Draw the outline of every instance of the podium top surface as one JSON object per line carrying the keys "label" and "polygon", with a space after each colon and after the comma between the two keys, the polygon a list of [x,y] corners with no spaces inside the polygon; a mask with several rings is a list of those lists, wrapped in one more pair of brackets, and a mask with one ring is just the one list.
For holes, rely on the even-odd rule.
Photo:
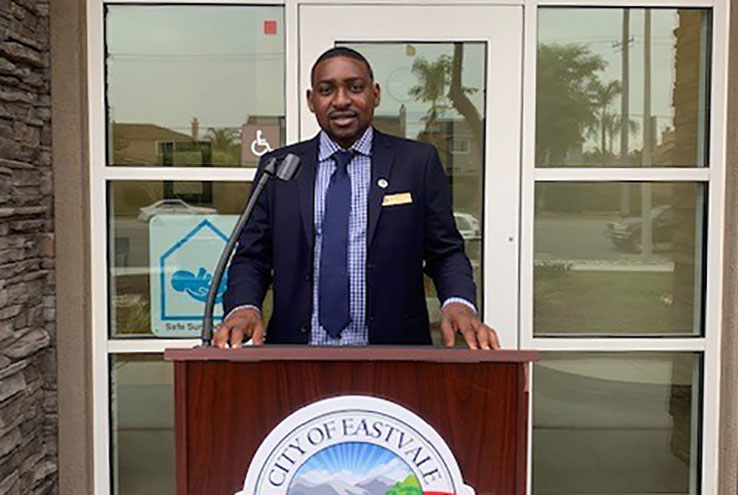
{"label": "podium top surface", "polygon": [[281,345],[279,346],[252,346],[233,349],[222,349],[211,347],[198,347],[186,349],[165,349],[164,356],[165,361],[221,361],[244,362],[271,361],[413,361],[459,363],[494,362],[524,363],[538,360],[538,353],[534,351],[502,350],[496,351],[473,350],[460,348],[397,346],[386,347],[378,346],[356,347],[322,347]]}

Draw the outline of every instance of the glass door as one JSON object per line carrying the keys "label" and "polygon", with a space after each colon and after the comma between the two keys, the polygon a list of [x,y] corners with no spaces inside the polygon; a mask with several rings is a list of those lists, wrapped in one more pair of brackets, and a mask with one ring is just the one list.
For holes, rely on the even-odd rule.
{"label": "glass door", "polygon": [[[304,5],[300,7],[300,95],[310,87],[310,69],[319,55],[333,46],[348,46],[361,52],[369,61],[381,90],[381,103],[375,113],[374,126],[382,132],[432,144],[437,148],[448,177],[457,225],[465,241],[478,289],[478,302],[485,321],[496,329],[504,348],[518,348],[518,288],[519,202],[523,12],[521,6],[348,6]],[[320,131],[303,98],[300,108],[300,139],[308,139]],[[434,335],[438,339],[439,305],[432,283],[426,282],[426,293]],[[330,29],[326,29],[326,19],[330,19]]]}

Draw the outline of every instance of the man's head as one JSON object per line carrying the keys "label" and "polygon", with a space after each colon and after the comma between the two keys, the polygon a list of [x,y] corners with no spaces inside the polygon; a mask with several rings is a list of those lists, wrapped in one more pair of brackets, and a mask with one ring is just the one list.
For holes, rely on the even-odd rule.
{"label": "man's head", "polygon": [[344,148],[350,147],[363,133],[371,123],[375,109],[380,103],[380,89],[373,79],[373,73],[368,61],[359,53],[347,47],[337,47],[324,52],[314,64],[311,73],[311,88],[307,92],[308,106],[315,115],[321,128],[337,143]]}

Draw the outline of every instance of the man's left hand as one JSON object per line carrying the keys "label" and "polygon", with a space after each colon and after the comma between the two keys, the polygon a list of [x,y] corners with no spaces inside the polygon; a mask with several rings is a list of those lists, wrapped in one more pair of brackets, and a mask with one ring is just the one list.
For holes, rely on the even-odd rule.
{"label": "man's left hand", "polygon": [[496,350],[500,349],[498,338],[496,332],[489,326],[481,322],[476,312],[468,306],[462,303],[456,302],[448,303],[442,310],[441,321],[441,330],[443,337],[445,346],[454,346],[456,333],[460,333],[465,340],[470,349],[475,349]]}

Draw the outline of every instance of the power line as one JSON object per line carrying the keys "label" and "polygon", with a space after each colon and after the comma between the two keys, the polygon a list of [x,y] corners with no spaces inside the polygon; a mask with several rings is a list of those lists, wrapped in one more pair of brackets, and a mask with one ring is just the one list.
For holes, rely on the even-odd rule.
{"label": "power line", "polygon": [[216,61],[231,61],[235,60],[250,61],[271,61],[284,59],[284,53],[241,54],[231,53],[211,54],[108,54],[107,59],[112,62],[139,62],[143,63],[150,62],[162,63],[163,62],[178,62],[182,63],[191,62]]}

